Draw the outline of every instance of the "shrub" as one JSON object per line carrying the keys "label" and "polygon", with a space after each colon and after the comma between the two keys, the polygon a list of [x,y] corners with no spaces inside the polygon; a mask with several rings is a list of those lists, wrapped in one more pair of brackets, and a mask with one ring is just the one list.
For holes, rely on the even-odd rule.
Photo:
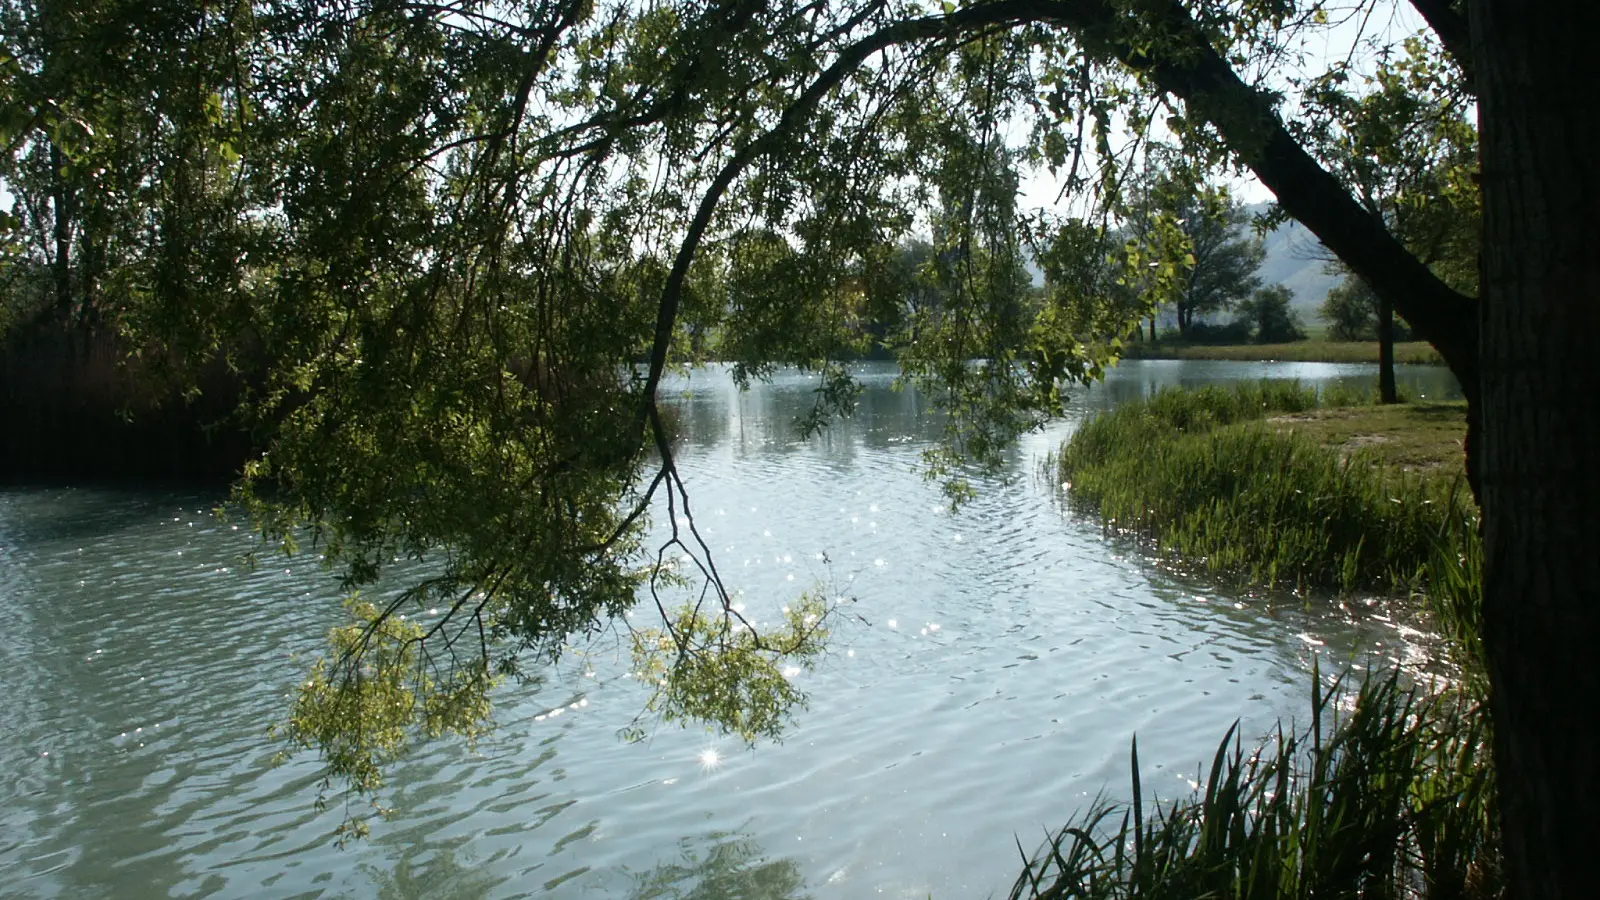
{"label": "shrub", "polygon": [[[1371,341],[1377,339],[1377,297],[1365,283],[1355,276],[1349,275],[1331,290],[1319,310],[1319,315],[1328,325],[1327,338],[1333,341]],[[1400,342],[1413,340],[1412,332],[1403,320],[1396,317],[1393,328],[1393,341]]]}
{"label": "shrub", "polygon": [[1287,343],[1305,340],[1307,336],[1290,304],[1293,295],[1290,289],[1281,285],[1259,288],[1240,305],[1238,312],[1240,320],[1250,323],[1256,343]]}
{"label": "shrub", "polygon": [[1215,345],[1248,343],[1251,336],[1249,324],[1235,321],[1224,324],[1218,324],[1203,322],[1194,322],[1181,336],[1183,341],[1192,344]]}

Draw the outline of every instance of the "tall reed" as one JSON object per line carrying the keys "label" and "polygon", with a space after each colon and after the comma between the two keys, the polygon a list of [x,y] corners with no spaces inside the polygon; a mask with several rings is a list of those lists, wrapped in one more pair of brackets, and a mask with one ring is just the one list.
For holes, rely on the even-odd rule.
{"label": "tall reed", "polygon": [[[1013,898],[1107,900],[1111,898],[1283,900],[1290,898],[1424,898],[1428,900],[1489,900],[1503,896],[1486,717],[1476,700],[1456,690],[1435,694],[1404,686],[1399,671],[1369,675],[1352,695],[1342,678],[1330,689],[1314,686],[1309,726],[1297,733],[1278,731],[1262,746],[1247,753],[1235,723],[1218,746],[1203,785],[1190,798],[1174,803],[1146,802],[1134,742],[1131,803],[1099,802],[1055,835],[1026,865],[1009,895]],[[1347,714],[1337,711],[1340,700],[1351,702]]]}

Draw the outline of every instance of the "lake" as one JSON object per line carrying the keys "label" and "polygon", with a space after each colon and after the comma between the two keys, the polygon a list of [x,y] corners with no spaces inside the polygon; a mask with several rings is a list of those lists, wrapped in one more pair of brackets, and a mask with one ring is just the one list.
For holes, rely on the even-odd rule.
{"label": "lake", "polygon": [[[1070,415],[1017,447],[1006,480],[982,484],[979,498],[954,515],[915,467],[933,432],[923,397],[892,389],[892,368],[863,364],[860,412],[808,442],[796,439],[791,420],[811,402],[812,381],[787,373],[742,395],[716,370],[671,383],[680,411],[680,465],[703,531],[730,586],[755,602],[777,602],[819,584],[847,601],[818,669],[796,677],[812,697],[783,743],[755,747],[665,725],[636,745],[618,739],[645,699],[627,674],[626,642],[602,635],[537,682],[498,691],[498,729],[473,750],[454,740],[425,744],[394,770],[382,800],[396,811],[364,843],[335,847],[342,798],[317,811],[317,760],[304,754],[277,765],[267,735],[339,613],[337,586],[312,558],[267,558],[252,572],[240,563],[254,536],[212,515],[220,494],[21,488],[0,492],[0,723],[0,897],[688,898],[981,897],[1004,893],[1021,867],[1017,844],[1030,851],[1098,794],[1126,795],[1130,737],[1137,734],[1147,791],[1181,796],[1235,718],[1250,738],[1306,708],[1312,666],[1419,657],[1430,641],[1400,616],[1366,604],[1231,592],[1169,570],[1062,508],[1059,486],[1036,471],[1085,413],[1163,387],[1270,377],[1370,385],[1374,366],[1137,360],[1112,371],[1105,384],[1075,392]],[[1401,390],[1433,399],[1456,394],[1445,369],[1401,367]]]}

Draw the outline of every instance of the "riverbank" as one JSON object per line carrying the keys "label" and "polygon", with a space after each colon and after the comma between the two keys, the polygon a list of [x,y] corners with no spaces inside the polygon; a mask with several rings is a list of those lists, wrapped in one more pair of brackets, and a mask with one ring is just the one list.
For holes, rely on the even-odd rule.
{"label": "riverbank", "polygon": [[[1127,359],[1186,359],[1256,361],[1357,363],[1374,363],[1378,361],[1378,342],[1341,342],[1322,340],[1308,340],[1291,343],[1218,345],[1192,344],[1163,340],[1154,342],[1136,342],[1125,345],[1123,355]],[[1443,361],[1434,348],[1425,341],[1395,343],[1395,361],[1399,364],[1442,365]]]}
{"label": "riverbank", "polygon": [[13,331],[0,341],[0,486],[32,483],[224,486],[234,480],[257,447],[253,436],[241,425],[235,411],[247,389],[240,378],[220,364],[211,366],[190,384],[162,365],[156,353],[141,359],[111,332],[41,325]]}
{"label": "riverbank", "polygon": [[1024,868],[1011,889],[1010,900],[1111,900],[1133,897],[1185,900],[1197,897],[1404,897],[1431,900],[1503,900],[1506,896],[1487,705],[1484,692],[1449,685],[1437,690],[1407,684],[1401,669],[1390,669],[1359,681],[1347,674],[1327,685],[1314,681],[1308,722],[1279,728],[1253,748],[1237,723],[1225,733],[1192,796],[1175,802],[1145,791],[1136,741],[1132,747],[1131,802],[1097,801],[1054,834]]}

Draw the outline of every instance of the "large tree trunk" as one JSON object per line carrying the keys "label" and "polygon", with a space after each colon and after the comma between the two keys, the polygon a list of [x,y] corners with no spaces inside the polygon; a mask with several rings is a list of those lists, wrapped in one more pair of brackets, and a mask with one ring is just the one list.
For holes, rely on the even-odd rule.
{"label": "large tree trunk", "polygon": [[1600,369],[1592,348],[1600,329],[1600,172],[1592,154],[1600,141],[1590,43],[1600,31],[1600,5],[1590,0],[1473,0],[1471,11],[1476,74],[1480,91],[1484,202],[1480,468],[1486,550],[1485,631],[1496,738],[1495,752],[1509,868],[1518,899],[1595,897],[1594,850],[1600,842],[1600,661]]}

